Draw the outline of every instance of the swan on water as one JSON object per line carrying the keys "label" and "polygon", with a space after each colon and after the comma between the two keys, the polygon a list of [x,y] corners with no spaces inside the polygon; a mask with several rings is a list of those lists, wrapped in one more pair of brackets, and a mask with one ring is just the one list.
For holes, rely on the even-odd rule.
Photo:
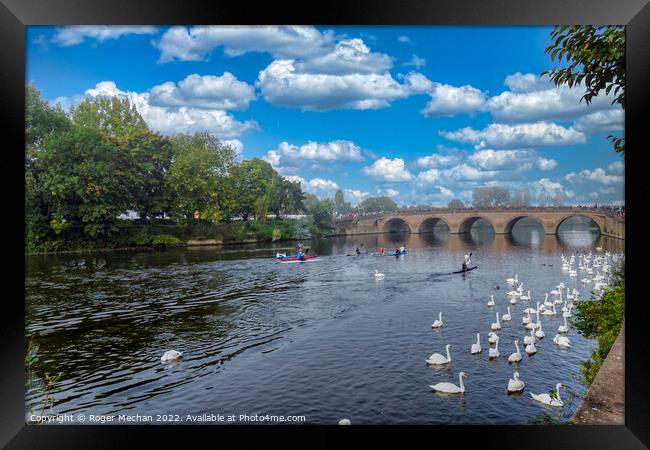
{"label": "swan on water", "polygon": [[491,295],[491,298],[489,302],[488,300],[487,306],[495,306],[495,303],[493,295]]}
{"label": "swan on water", "polygon": [[508,362],[511,363],[517,362],[521,361],[522,357],[518,345],[519,340],[515,340],[514,343],[516,348],[516,352],[512,353],[508,358]]}
{"label": "swan on water", "polygon": [[502,315],[501,320],[506,321],[511,321],[511,317],[510,308],[508,305],[507,310],[507,314]]}
{"label": "swan on water", "polygon": [[527,293],[527,295],[523,295],[519,297],[519,300],[524,301],[529,301],[531,298],[530,294],[530,290],[528,290]]}
{"label": "swan on water", "polygon": [[511,297],[510,302],[513,305],[517,304],[518,300],[518,298],[516,297]]}
{"label": "swan on water", "polygon": [[338,425],[351,425],[351,423],[349,419],[345,418],[343,419],[341,419],[338,423]]}
{"label": "swan on water", "polygon": [[552,307],[552,309],[547,309],[545,310],[540,314],[545,315],[556,315],[557,313],[555,308],[555,304],[553,304]]}
{"label": "swan on water", "polygon": [[510,278],[506,279],[506,281],[509,285],[513,286],[517,284],[518,284],[518,275],[515,275],[515,278]]}
{"label": "swan on water", "polygon": [[493,344],[497,342],[498,340],[498,336],[496,333],[492,332],[490,332],[488,336],[488,342],[491,344]]}
{"label": "swan on water", "polygon": [[567,318],[565,317],[563,317],[564,321],[564,324],[559,326],[558,329],[558,333],[567,333],[568,331]]}
{"label": "swan on water", "polygon": [[496,322],[491,324],[491,329],[494,330],[492,331],[501,329],[501,325],[499,319],[499,314],[500,313],[496,312]]}
{"label": "swan on water", "polygon": [[439,318],[435,320],[434,321],[432,324],[432,328],[438,328],[443,326],[442,317],[442,312],[439,312]]}
{"label": "swan on water", "polygon": [[459,382],[460,386],[457,386],[452,383],[447,382],[443,382],[433,385],[428,386],[435,391],[445,393],[449,393],[454,394],[459,393],[461,394],[465,392],[465,388],[463,382],[463,378],[467,375],[463,372],[459,372]]}
{"label": "swan on water", "polygon": [[526,335],[525,337],[524,335],[524,345],[528,345],[535,342],[534,331],[532,328],[530,331],[531,332],[530,336]]}
{"label": "swan on water", "polygon": [[544,304],[545,308],[539,311],[543,311],[544,309],[552,307],[552,306],[554,303],[553,301],[549,301],[548,298],[548,293],[545,294],[545,299],[543,303],[543,306]]}
{"label": "swan on water", "polygon": [[181,358],[183,354],[182,352],[179,352],[175,350],[170,350],[165,352],[161,358],[161,362],[165,363],[166,362],[170,362],[175,361]]}
{"label": "swan on water", "polygon": [[572,316],[571,309],[569,306],[566,312],[563,312],[562,316],[565,318],[571,318]]}
{"label": "swan on water", "polygon": [[515,371],[514,374],[514,378],[509,380],[508,387],[508,392],[517,392],[522,391],[525,387],[525,383],[519,379],[519,373]]}
{"label": "swan on water", "polygon": [[477,339],[476,343],[471,345],[471,354],[474,354],[481,353],[482,349],[480,343],[480,333],[477,333],[476,335]]}
{"label": "swan on water", "polygon": [[375,271],[375,278],[378,279],[386,277],[384,273],[380,273],[376,268]]}
{"label": "swan on water", "polygon": [[530,323],[531,323],[531,318],[529,310],[527,313],[527,316],[523,316],[522,319],[522,324],[526,325]]}
{"label": "swan on water", "polygon": [[427,364],[433,365],[437,365],[449,363],[451,362],[450,349],[453,345],[447,343],[446,348],[447,357],[443,356],[442,354],[436,353],[432,354],[426,361]]}
{"label": "swan on water", "polygon": [[545,334],[543,330],[542,329],[542,324],[539,320],[537,324],[537,329],[535,332],[535,336],[539,339],[541,339],[545,337]]}
{"label": "swan on water", "polygon": [[525,350],[528,355],[532,355],[536,353],[537,351],[536,346],[535,348],[534,342],[532,342],[525,347]]}
{"label": "swan on water", "polygon": [[539,394],[535,394],[531,393],[532,398],[537,401],[544,404],[551,406],[562,406],[564,405],[560,397],[559,391],[560,387],[564,387],[563,383],[556,383],[556,398],[551,397],[548,393]]}
{"label": "swan on water", "polygon": [[489,358],[491,359],[498,358],[500,355],[498,348],[498,346],[499,340],[497,336],[497,339],[495,343],[495,347],[489,349]]}
{"label": "swan on water", "polygon": [[564,336],[561,336],[557,333],[553,340],[558,346],[565,347],[571,347],[570,341],[568,337]]}

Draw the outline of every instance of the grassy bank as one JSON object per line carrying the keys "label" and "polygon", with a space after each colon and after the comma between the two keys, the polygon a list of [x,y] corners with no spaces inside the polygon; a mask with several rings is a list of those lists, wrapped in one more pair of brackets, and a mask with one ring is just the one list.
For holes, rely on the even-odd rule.
{"label": "grassy bank", "polygon": [[185,225],[158,223],[139,223],[132,221],[124,220],[118,222],[114,230],[109,237],[94,240],[84,237],[82,233],[72,229],[56,239],[36,244],[27,242],[26,253],[44,253],[55,252],[152,247],[165,247],[182,245],[189,241],[215,240],[225,244],[243,242],[269,242],[290,239],[304,239],[310,237],[309,223],[303,220],[238,221],[218,223],[213,223],[206,221],[198,221]]}
{"label": "grassy bank", "polygon": [[577,305],[577,313],[573,324],[580,333],[589,338],[596,338],[598,345],[592,353],[592,358],[582,364],[581,373],[586,384],[590,386],[617,338],[623,323],[625,307],[625,289],[624,266],[622,263],[614,272],[610,286],[604,292],[599,300],[582,300]]}

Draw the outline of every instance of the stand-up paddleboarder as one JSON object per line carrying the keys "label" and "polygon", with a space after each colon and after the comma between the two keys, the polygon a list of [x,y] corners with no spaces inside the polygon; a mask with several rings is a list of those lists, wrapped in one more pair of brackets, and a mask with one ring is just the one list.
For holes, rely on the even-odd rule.
{"label": "stand-up paddleboarder", "polygon": [[462,264],[462,270],[467,273],[471,259],[472,252],[469,253],[464,255],[464,260]]}

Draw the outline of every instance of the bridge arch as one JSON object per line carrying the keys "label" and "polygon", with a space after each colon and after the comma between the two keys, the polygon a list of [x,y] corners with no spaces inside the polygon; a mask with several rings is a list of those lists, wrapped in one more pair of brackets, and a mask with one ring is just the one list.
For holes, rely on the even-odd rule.
{"label": "bridge arch", "polygon": [[396,217],[397,218],[392,218],[388,220],[383,224],[382,229],[383,232],[405,232],[410,233],[411,229],[408,223],[402,218]]}
{"label": "bridge arch", "polygon": [[596,218],[588,214],[574,213],[575,214],[570,214],[563,217],[558,221],[555,227],[555,234],[559,236],[560,226],[569,219],[576,217],[580,217],[585,218],[590,220],[593,225],[597,228],[599,236],[602,235],[603,231],[601,226]]}
{"label": "bridge arch", "polygon": [[418,225],[417,230],[418,233],[424,233],[433,232],[436,227],[440,225],[446,226],[448,230],[452,230],[450,226],[444,219],[437,217],[429,217],[425,219]]}
{"label": "bridge arch", "polygon": [[520,220],[525,219],[529,219],[534,221],[541,226],[542,230],[545,230],[544,224],[541,220],[536,217],[529,215],[522,215],[513,218],[509,220],[504,229],[504,234],[511,234],[513,228]]}
{"label": "bridge arch", "polygon": [[472,227],[477,221],[481,219],[488,223],[496,233],[496,229],[494,225],[491,221],[484,217],[478,216],[473,216],[464,219],[460,224],[458,228],[458,234],[464,234],[469,233]]}

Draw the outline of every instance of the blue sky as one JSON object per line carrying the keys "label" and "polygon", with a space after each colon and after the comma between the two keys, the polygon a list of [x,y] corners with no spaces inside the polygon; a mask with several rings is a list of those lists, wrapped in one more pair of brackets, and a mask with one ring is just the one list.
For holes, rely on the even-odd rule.
{"label": "blue sky", "polygon": [[598,97],[590,106],[580,103],[581,89],[557,88],[539,74],[554,65],[544,50],[549,44],[550,27],[349,26],[341,27],[253,27],[247,26],[203,27],[32,27],[27,29],[27,81],[35,84],[47,100],[68,110],[86,97],[119,95],[130,99],[152,129],[166,135],[206,130],[240,150],[241,158],[264,157],[284,176],[302,183],[303,189],[324,198],[343,188],[346,199],[354,204],[369,196],[387,195],[402,205],[421,204],[445,205],[454,197],[470,203],[473,188],[496,184],[514,191],[527,188],[536,203],[542,193],[548,198],[561,196],[566,204],[618,203],[624,199],[623,158],[614,152],[606,135],[623,135],[623,111],[607,97]]}

